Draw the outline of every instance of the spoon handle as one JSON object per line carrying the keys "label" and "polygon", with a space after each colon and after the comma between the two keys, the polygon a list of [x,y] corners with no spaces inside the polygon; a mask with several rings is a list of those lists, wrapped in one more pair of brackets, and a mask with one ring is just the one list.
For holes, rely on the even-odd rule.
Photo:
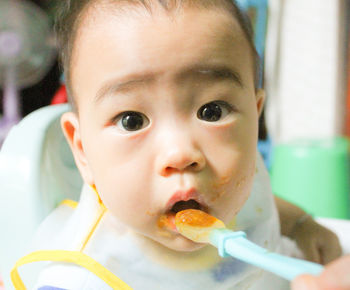
{"label": "spoon handle", "polygon": [[246,235],[243,231],[235,232],[225,229],[214,229],[210,235],[210,243],[218,248],[220,256],[231,256],[240,260],[264,269],[280,276],[288,280],[292,280],[297,276],[301,274],[310,274],[317,275],[321,273],[323,269],[323,266],[319,264],[285,256],[271,252],[266,249],[259,246],[246,239]]}

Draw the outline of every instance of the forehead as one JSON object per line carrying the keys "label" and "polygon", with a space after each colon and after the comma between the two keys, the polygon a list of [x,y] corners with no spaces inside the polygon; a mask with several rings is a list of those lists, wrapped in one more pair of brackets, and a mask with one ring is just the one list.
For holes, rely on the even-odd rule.
{"label": "forehead", "polygon": [[246,77],[253,75],[253,61],[249,45],[237,21],[229,12],[225,12],[221,9],[185,8],[169,13],[161,9],[154,9],[151,14],[144,8],[109,9],[105,8],[88,11],[78,33],[72,58],[71,66],[72,84],[78,95],[89,86],[91,91],[97,91],[98,87],[92,87],[92,83],[82,86],[80,80],[85,79],[90,74],[94,74],[94,84],[104,82],[107,77],[122,78],[127,75],[136,74],[142,71],[152,71],[156,73],[163,74],[180,71],[194,65],[205,62],[214,64],[228,63],[235,67],[249,72]]}
{"label": "forehead", "polygon": [[[228,11],[221,6],[215,7],[199,7],[183,6],[173,10],[166,10],[158,5],[149,10],[140,5],[134,7],[130,4],[123,6],[110,4],[106,6],[98,5],[98,2],[93,6],[89,7],[83,16],[83,20],[80,24],[76,38],[75,48],[81,42],[101,39],[103,38],[107,41],[110,36],[116,37],[120,39],[129,39],[129,41],[136,38],[140,40],[139,43],[147,43],[147,39],[154,37],[157,41],[173,39],[174,42],[181,38],[192,37],[200,30],[201,34],[217,34],[216,41],[223,41],[222,35],[226,38],[224,43],[220,42],[219,44],[225,44],[229,45],[230,40],[236,41],[242,41],[246,44],[248,43],[236,18]],[[203,45],[209,45],[214,39],[207,38],[207,42],[203,40]]]}

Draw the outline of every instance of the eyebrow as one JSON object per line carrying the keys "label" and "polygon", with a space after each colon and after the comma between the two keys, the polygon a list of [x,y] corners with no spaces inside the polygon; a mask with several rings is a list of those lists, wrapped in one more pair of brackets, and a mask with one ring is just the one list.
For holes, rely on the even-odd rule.
{"label": "eyebrow", "polygon": [[146,76],[146,74],[144,75],[136,76],[132,79],[125,81],[121,81],[115,80],[113,79],[108,81],[103,84],[96,94],[95,99],[95,103],[97,103],[107,96],[114,93],[139,85],[143,84],[152,80],[154,78],[150,77],[147,77],[148,73]]}
{"label": "eyebrow", "polygon": [[[211,79],[218,81],[230,81],[242,88],[244,88],[243,82],[241,77],[239,73],[233,69],[225,65],[196,65],[185,70],[179,73],[179,79],[185,78],[190,75],[199,76],[207,76]],[[113,79],[108,81],[103,84],[96,94],[95,101],[96,103],[100,101],[105,97],[116,92],[124,90],[145,84],[150,82],[155,79],[155,74],[147,72],[142,74],[134,74],[126,78],[126,81],[120,81]]]}
{"label": "eyebrow", "polygon": [[217,80],[230,81],[242,88],[244,87],[242,79],[239,73],[235,70],[225,65],[212,65],[210,66],[196,66],[186,71],[185,74],[192,74],[196,75],[197,74],[209,76],[212,79]]}

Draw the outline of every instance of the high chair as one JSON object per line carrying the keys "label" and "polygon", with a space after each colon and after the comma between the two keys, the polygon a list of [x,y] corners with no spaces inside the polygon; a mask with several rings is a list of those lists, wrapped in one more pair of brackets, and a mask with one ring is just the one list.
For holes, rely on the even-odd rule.
{"label": "high chair", "polygon": [[60,128],[60,116],[70,109],[69,105],[65,104],[41,108],[24,118],[18,125],[14,126],[8,135],[0,151],[0,198],[1,202],[0,221],[1,236],[0,241],[0,271],[5,281],[5,285],[9,286],[9,273],[16,260],[23,255],[28,244],[40,222],[64,199],[78,200],[82,184],[82,180],[74,162],[73,156]]}

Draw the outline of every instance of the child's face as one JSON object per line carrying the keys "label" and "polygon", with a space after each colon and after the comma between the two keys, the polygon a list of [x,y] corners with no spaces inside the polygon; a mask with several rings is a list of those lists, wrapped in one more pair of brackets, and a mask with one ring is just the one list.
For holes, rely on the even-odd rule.
{"label": "child's face", "polygon": [[179,235],[173,226],[173,213],[186,207],[198,207],[226,222],[231,221],[248,198],[254,174],[258,124],[258,114],[263,104],[263,95],[255,93],[252,54],[247,42],[237,22],[228,14],[212,10],[185,10],[172,18],[160,11],[154,12],[152,16],[144,12],[122,16],[112,10],[106,9],[95,14],[91,20],[86,21],[76,42],[72,63],[72,82],[80,116],[69,113],[63,116],[62,124],[73,150],[77,164],[86,183],[95,184],[105,205],[115,217],[134,231],[175,250],[190,251],[202,247]]}

